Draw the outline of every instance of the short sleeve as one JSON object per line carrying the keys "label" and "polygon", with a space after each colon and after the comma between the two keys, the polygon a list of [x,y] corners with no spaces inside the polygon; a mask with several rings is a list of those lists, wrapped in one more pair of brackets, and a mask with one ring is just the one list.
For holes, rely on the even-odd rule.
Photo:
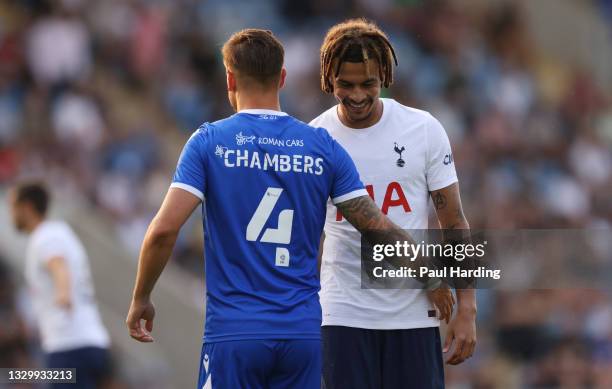
{"label": "short sleeve", "polygon": [[205,171],[206,167],[205,162],[205,156],[207,145],[208,134],[205,126],[201,126],[197,131],[195,131],[186,143],[180,155],[175,173],[172,182],[171,187],[183,189],[193,194],[201,200],[204,200],[204,194],[206,190],[205,183]]}
{"label": "short sleeve", "polygon": [[332,158],[334,170],[334,178],[331,195],[332,201],[335,204],[350,200],[357,197],[368,195],[363,184],[360,179],[359,174],[352,159],[343,147],[337,141],[330,137],[332,144]]}
{"label": "short sleeve", "polygon": [[427,155],[426,174],[428,190],[433,191],[444,188],[458,181],[452,151],[448,137],[442,125],[432,116],[430,116],[427,125]]}
{"label": "short sleeve", "polygon": [[38,254],[38,257],[43,264],[45,264],[51,259],[57,257],[61,257],[65,258],[67,255],[65,244],[65,240],[61,237],[52,235],[49,235],[44,238],[38,241],[37,244],[36,250]]}

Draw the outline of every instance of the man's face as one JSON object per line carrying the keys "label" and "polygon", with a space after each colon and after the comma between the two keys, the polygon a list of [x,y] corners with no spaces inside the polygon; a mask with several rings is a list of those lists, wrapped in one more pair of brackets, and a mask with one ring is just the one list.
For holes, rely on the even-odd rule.
{"label": "man's face", "polygon": [[351,127],[360,128],[368,127],[376,123],[380,117],[377,114],[381,108],[379,99],[381,87],[381,81],[379,75],[379,64],[376,60],[371,60],[366,63],[362,62],[343,62],[340,67],[338,75],[333,81],[334,91],[334,95],[340,104],[341,114],[343,118]]}
{"label": "man's face", "polygon": [[12,221],[14,226],[18,231],[23,232],[26,226],[26,221],[27,209],[26,211],[27,204],[17,201],[17,197],[15,192],[11,191],[9,195],[9,199]]}

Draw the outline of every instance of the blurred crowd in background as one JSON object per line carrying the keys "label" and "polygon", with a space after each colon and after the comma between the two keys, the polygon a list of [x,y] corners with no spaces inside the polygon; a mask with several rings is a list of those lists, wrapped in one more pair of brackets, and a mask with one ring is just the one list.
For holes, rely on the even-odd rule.
{"label": "blurred crowd in background", "polygon": [[[247,27],[271,28],[285,45],[288,77],[281,99],[282,109],[307,122],[335,103],[319,89],[319,47],[327,28],[344,18],[365,15],[379,23],[392,39],[399,61],[393,86],[382,93],[407,105],[429,111],[445,126],[453,148],[465,211],[472,228],[611,228],[612,217],[612,95],[585,69],[573,68],[546,54],[533,43],[518,2],[484,2],[485,6],[462,7],[451,1],[425,0],[206,1],[84,0],[44,1],[26,0],[0,3],[0,187],[20,177],[43,177],[60,196],[84,195],[91,207],[113,221],[117,237],[135,259],[147,226],[168,188],[180,148],[192,131],[202,122],[216,120],[231,113],[225,88],[225,75],[219,49],[231,32]],[[588,386],[612,387],[612,306],[609,291],[577,289],[515,292],[479,292],[478,348],[475,357],[464,365],[447,369],[449,388]],[[34,341],[19,315],[16,287],[2,267],[0,277],[0,366],[27,366],[29,345]],[[189,277],[202,278],[202,233],[198,218],[193,218],[191,227],[180,238],[173,260]],[[610,1],[592,1],[608,19],[612,19]]]}

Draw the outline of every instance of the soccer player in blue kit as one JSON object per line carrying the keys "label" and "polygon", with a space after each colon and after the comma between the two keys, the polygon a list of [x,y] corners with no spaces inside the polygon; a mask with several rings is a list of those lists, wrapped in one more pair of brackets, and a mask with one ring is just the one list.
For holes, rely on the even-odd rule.
{"label": "soccer player in blue kit", "polygon": [[200,203],[204,201],[206,288],[206,316],[198,388],[319,388],[321,380],[321,351],[320,338],[321,310],[318,295],[320,285],[317,269],[318,245],[325,221],[326,203],[330,197],[346,218],[360,231],[388,230],[400,235],[404,233],[383,215],[369,197],[348,154],[324,129],[311,127],[280,111],[279,90],[283,85],[286,73],[283,67],[284,49],[269,30],[247,29],[232,35],[222,48],[227,77],[228,98],[237,113],[225,119],[201,125],[187,142],[180,157],[173,181],[160,209],[148,228],[141,250],[137,277],[126,323],[133,338],[142,342],[151,342],[155,310],[150,298],[152,290],[170,255],[181,226]]}

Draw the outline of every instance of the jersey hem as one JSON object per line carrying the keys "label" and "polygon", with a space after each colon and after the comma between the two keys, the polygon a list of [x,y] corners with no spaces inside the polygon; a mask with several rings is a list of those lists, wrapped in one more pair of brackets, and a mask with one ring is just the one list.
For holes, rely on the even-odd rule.
{"label": "jersey hem", "polygon": [[186,191],[194,195],[203,201],[204,200],[204,196],[202,192],[198,189],[190,185],[184,183],[174,182],[169,186],[172,188],[178,188]]}
{"label": "jersey hem", "polygon": [[397,323],[386,321],[363,321],[352,319],[339,317],[329,317],[322,322],[322,326],[341,326],[355,328],[379,330],[397,330],[410,329],[434,327],[439,327],[440,323],[438,319],[421,320],[415,321],[413,319],[409,325],[404,320],[398,321]]}
{"label": "jersey hem", "polygon": [[205,343],[213,343],[229,341],[254,340],[281,340],[304,339],[320,340],[321,338],[320,332],[313,334],[302,333],[290,334],[246,334],[234,335],[206,336],[206,335],[202,338]]}
{"label": "jersey hem", "polygon": [[366,189],[358,189],[337,197],[331,199],[334,204],[336,204],[353,199],[359,197],[368,195],[368,193]]}
{"label": "jersey hem", "polygon": [[46,353],[50,353],[63,352],[77,349],[85,347],[97,347],[106,349],[110,348],[110,339],[78,339],[73,341],[49,342],[50,341],[44,342],[41,346],[42,350]]}

